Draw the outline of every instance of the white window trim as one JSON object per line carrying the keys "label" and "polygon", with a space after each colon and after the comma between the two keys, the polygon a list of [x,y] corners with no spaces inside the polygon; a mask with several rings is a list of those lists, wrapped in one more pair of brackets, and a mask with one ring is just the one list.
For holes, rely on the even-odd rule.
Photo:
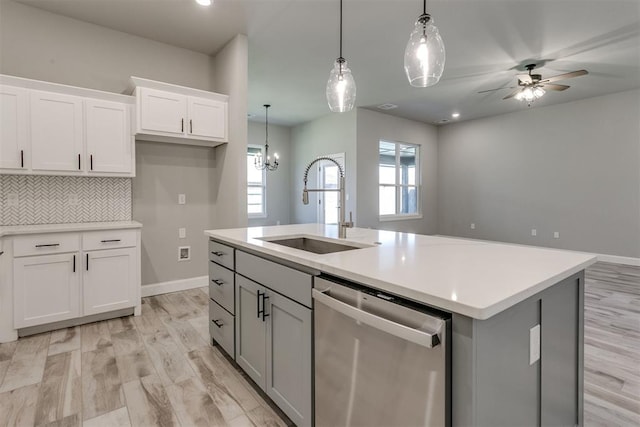
{"label": "white window trim", "polygon": [[[378,221],[384,222],[423,219],[422,208],[421,188],[422,182],[421,165],[422,161],[421,156],[421,146],[417,144],[396,141],[380,140],[378,143],[378,154],[380,147],[380,142],[392,143],[396,145],[395,164],[396,183],[400,183],[400,157],[397,149],[398,145],[407,145],[415,147],[417,160],[416,165],[416,185],[390,184],[381,184],[379,175],[378,178],[378,189],[382,186],[396,187],[396,213],[400,210],[400,205],[399,189],[403,187],[415,187],[417,200],[417,212],[405,214],[398,213],[394,214],[380,214],[380,203],[379,196],[380,192],[378,190]],[[380,166],[378,160],[378,172]]]}
{"label": "white window trim", "polygon": [[[265,219],[268,217],[267,210],[267,187],[266,176],[267,178],[266,170],[262,170],[262,183],[261,187],[263,188],[263,212],[259,213],[247,213],[249,219]],[[247,144],[247,148],[252,148],[259,149],[264,157],[264,146],[255,144]],[[259,187],[256,185],[250,185],[247,181],[247,190],[250,186],[255,187]],[[244,204],[247,206],[248,201]]]}

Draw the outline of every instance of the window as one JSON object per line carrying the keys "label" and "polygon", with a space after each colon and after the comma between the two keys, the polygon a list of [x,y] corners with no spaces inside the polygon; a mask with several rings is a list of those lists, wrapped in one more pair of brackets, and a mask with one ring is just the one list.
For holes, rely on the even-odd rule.
{"label": "window", "polygon": [[379,146],[379,214],[381,219],[391,219],[414,218],[420,216],[419,193],[420,176],[419,167],[419,145],[384,141],[380,141]]}
{"label": "window", "polygon": [[264,155],[262,146],[249,145],[247,153],[247,212],[249,218],[266,218],[266,170],[259,170],[255,168],[255,157],[260,154]]}

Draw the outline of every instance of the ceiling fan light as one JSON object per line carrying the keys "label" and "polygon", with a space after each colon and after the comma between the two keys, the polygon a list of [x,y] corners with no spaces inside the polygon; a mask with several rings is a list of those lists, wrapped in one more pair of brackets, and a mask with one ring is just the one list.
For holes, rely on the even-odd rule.
{"label": "ceiling fan light", "polygon": [[533,90],[533,94],[535,98],[536,99],[540,98],[546,93],[544,89],[540,87],[535,87]]}
{"label": "ceiling fan light", "polygon": [[326,88],[326,96],[329,107],[332,112],[347,112],[352,110],[355,104],[356,94],[356,84],[350,69],[348,68],[347,61],[342,58],[338,58],[335,62],[329,77]]}
{"label": "ceiling fan light", "polygon": [[427,87],[437,84],[443,73],[446,55],[444,44],[437,28],[434,24],[429,14],[425,13],[418,18],[411,34],[405,50],[404,61],[404,66],[405,72],[411,86],[418,87]]}

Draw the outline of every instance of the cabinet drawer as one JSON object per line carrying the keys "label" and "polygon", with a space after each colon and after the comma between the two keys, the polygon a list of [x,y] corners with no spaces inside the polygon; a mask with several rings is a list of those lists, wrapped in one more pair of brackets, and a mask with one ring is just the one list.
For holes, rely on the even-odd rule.
{"label": "cabinet drawer", "polygon": [[312,275],[282,265],[241,251],[237,251],[236,256],[236,272],[255,281],[308,307],[311,307]]}
{"label": "cabinet drawer", "polygon": [[209,296],[220,305],[232,314],[234,314],[235,303],[234,294],[234,272],[211,261],[209,262]]}
{"label": "cabinet drawer", "polygon": [[87,232],[82,234],[82,246],[84,251],[116,248],[133,247],[137,244],[137,230],[109,230],[107,231]]}
{"label": "cabinet drawer", "polygon": [[221,265],[226,267],[232,270],[234,269],[234,249],[230,247],[212,240],[209,240],[209,259],[214,262]]}
{"label": "cabinet drawer", "polygon": [[62,233],[51,233],[49,234],[31,235],[27,236],[15,237],[13,241],[14,247],[13,246],[14,257],[50,254],[72,252],[80,251],[80,240],[78,234]]}
{"label": "cabinet drawer", "polygon": [[234,346],[235,348],[235,330],[234,317],[215,302],[210,299],[209,308],[209,314],[210,320],[209,329],[211,337],[233,358],[235,359]]}

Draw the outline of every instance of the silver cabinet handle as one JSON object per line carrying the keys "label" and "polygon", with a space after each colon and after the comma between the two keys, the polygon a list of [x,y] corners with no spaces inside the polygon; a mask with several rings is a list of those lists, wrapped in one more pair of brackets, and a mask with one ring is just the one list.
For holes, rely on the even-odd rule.
{"label": "silver cabinet handle", "polygon": [[364,311],[331,297],[323,292],[313,289],[312,294],[313,299],[322,304],[357,321],[361,322],[375,328],[427,348],[433,348],[440,344],[439,332],[430,333],[424,332],[392,321]]}

